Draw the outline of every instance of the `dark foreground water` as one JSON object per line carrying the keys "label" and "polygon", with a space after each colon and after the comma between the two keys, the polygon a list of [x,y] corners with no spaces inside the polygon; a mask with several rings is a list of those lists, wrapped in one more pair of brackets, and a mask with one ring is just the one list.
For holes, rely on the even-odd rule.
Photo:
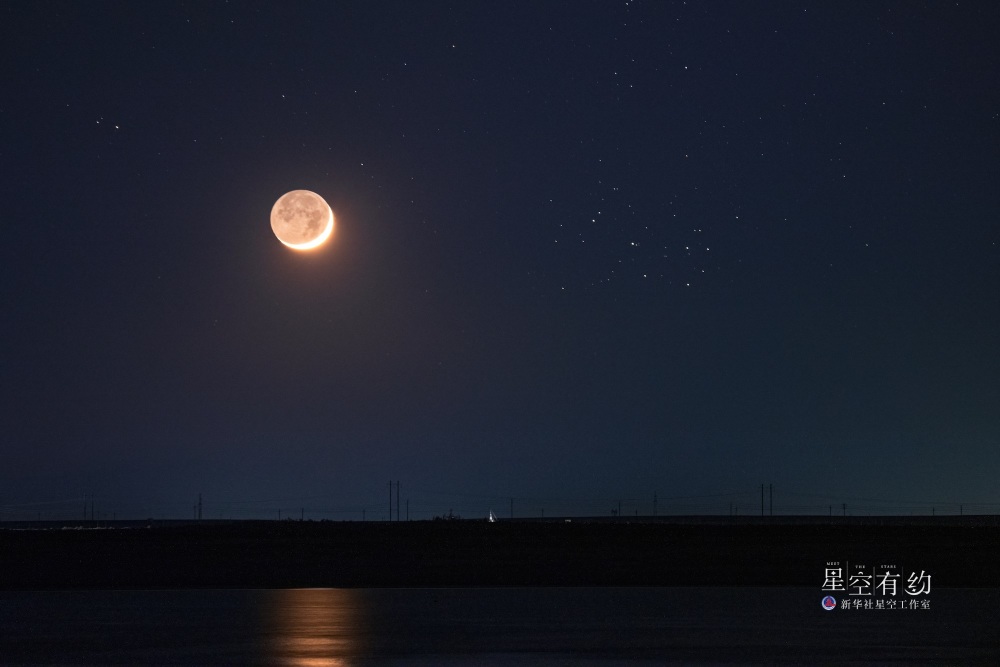
{"label": "dark foreground water", "polygon": [[940,589],[927,596],[930,609],[860,609],[823,611],[819,588],[702,588],[345,589],[0,592],[0,665],[277,665],[321,667],[365,665],[532,665],[897,664],[1000,664],[1000,590]]}

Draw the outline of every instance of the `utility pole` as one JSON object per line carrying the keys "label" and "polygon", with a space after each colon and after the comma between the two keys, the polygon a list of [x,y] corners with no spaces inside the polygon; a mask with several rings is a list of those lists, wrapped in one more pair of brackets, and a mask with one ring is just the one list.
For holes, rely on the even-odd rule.
{"label": "utility pole", "polygon": [[197,515],[197,519],[200,521],[202,518],[202,512],[203,508],[202,501],[202,495],[200,492],[198,495]]}
{"label": "utility pole", "polygon": [[396,486],[396,520],[399,521],[400,519],[400,483],[397,479]]}
{"label": "utility pole", "polygon": [[843,516],[846,517],[846,503],[842,503],[842,506]]}
{"label": "utility pole", "polygon": [[769,484],[769,512],[770,516],[773,516],[773,484]]}

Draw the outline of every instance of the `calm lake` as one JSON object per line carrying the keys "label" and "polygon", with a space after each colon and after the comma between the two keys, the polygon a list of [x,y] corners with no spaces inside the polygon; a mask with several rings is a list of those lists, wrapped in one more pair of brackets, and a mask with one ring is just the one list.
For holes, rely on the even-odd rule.
{"label": "calm lake", "polygon": [[84,591],[0,592],[0,665],[276,665],[322,667],[365,665],[702,665],[855,663],[860,664],[1000,664],[1000,591],[992,589],[938,589],[927,596],[930,609],[822,609],[819,588],[696,588],[361,589]]}

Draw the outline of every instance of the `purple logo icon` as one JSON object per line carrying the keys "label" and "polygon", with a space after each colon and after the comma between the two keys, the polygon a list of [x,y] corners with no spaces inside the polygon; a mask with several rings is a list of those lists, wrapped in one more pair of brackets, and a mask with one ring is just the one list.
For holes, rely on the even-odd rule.
{"label": "purple logo icon", "polygon": [[823,598],[821,603],[823,608],[828,611],[835,609],[837,604],[836,599],[829,595]]}

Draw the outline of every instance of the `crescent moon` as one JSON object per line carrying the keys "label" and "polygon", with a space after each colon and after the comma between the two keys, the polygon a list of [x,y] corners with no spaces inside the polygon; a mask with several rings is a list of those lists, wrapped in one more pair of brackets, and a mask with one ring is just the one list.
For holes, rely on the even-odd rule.
{"label": "crescent moon", "polygon": [[334,216],[331,208],[321,196],[308,190],[295,190],[287,193],[278,199],[272,209],[270,218],[272,230],[280,242],[286,246],[295,250],[310,250],[319,246],[329,239],[332,234],[334,225]]}

